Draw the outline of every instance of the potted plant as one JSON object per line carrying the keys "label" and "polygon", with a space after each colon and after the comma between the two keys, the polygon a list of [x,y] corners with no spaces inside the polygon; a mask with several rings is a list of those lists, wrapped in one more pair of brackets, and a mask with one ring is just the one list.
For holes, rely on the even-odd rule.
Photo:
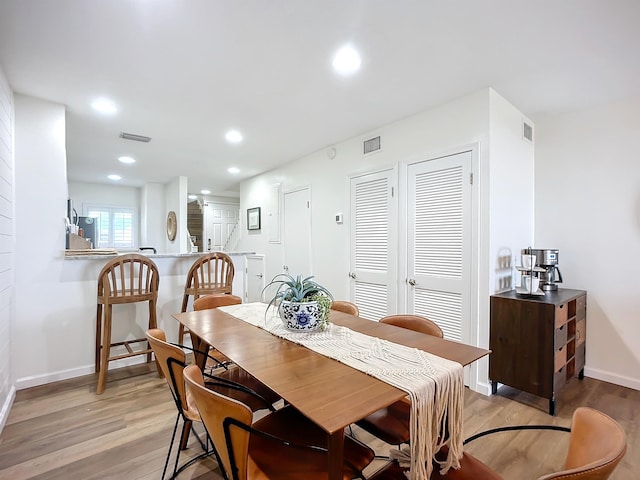
{"label": "potted plant", "polygon": [[287,273],[282,273],[275,276],[264,288],[262,293],[272,287],[277,287],[275,293],[268,303],[267,310],[272,307],[277,307],[281,319],[288,329],[298,331],[310,331],[318,328],[323,329],[327,327],[331,303],[333,299],[332,294],[323,286],[314,281],[312,276],[304,278],[300,275],[294,277]]}

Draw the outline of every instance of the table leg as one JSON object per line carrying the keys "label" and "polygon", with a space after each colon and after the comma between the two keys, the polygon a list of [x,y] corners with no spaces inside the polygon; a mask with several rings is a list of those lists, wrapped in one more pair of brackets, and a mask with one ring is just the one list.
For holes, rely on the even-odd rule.
{"label": "table leg", "polygon": [[343,469],[344,439],[344,430],[340,430],[332,434],[328,434],[328,468],[329,474],[328,476],[329,480],[340,480],[344,477],[342,471]]}
{"label": "table leg", "polygon": [[208,352],[208,344],[190,330],[189,330],[192,346],[194,349],[194,363],[199,366],[202,371],[206,367],[207,356],[204,352]]}

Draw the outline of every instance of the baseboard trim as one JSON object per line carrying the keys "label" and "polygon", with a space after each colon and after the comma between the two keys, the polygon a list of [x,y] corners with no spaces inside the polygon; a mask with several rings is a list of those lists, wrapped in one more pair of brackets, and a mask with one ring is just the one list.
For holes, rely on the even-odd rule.
{"label": "baseboard trim", "polygon": [[625,387],[640,391],[640,379],[627,377],[603,370],[587,367],[584,368],[585,376],[599,380],[604,381]]}
{"label": "baseboard trim", "polygon": [[16,390],[15,386],[12,386],[6,399],[0,411],[0,432],[2,432],[7,420],[16,395]]}
{"label": "baseboard trim", "polygon": [[[17,380],[14,387],[19,390],[51,383],[59,381],[86,375],[94,374],[94,365],[92,364],[76,368],[48,373],[47,374],[24,377]],[[139,364],[146,362],[146,357],[140,354],[139,356],[127,358],[110,362],[109,368],[111,369]]]}

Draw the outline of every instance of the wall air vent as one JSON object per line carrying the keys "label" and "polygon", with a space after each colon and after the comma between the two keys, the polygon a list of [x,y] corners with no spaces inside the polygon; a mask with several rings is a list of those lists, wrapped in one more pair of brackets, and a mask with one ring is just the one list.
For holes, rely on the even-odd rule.
{"label": "wall air vent", "polygon": [[364,149],[363,151],[364,155],[366,155],[370,153],[372,153],[381,149],[381,138],[382,137],[378,136],[367,140],[365,140],[363,144],[364,145]]}
{"label": "wall air vent", "polygon": [[524,139],[530,141],[528,142],[533,142],[533,126],[529,124],[525,121],[523,121],[523,137]]}
{"label": "wall air vent", "polygon": [[123,139],[141,142],[147,143],[150,142],[151,138],[146,136],[139,135],[122,132],[121,132],[119,136],[119,137]]}

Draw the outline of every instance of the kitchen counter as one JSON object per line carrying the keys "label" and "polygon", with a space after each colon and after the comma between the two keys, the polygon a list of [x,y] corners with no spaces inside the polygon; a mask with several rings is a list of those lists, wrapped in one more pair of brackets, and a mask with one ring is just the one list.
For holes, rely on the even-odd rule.
{"label": "kitchen counter", "polygon": [[[75,255],[71,254],[67,255],[65,251],[65,259],[74,260],[99,260],[115,258],[120,255],[135,253],[139,253],[153,259],[166,258],[181,258],[196,257],[204,255],[211,252],[199,252],[177,253],[151,253],[151,251],[126,251],[115,253],[106,253],[92,254],[90,249],[85,251],[88,253],[84,253]],[[242,256],[255,254],[255,252],[247,251],[241,251],[237,252],[223,252],[230,256]]]}

